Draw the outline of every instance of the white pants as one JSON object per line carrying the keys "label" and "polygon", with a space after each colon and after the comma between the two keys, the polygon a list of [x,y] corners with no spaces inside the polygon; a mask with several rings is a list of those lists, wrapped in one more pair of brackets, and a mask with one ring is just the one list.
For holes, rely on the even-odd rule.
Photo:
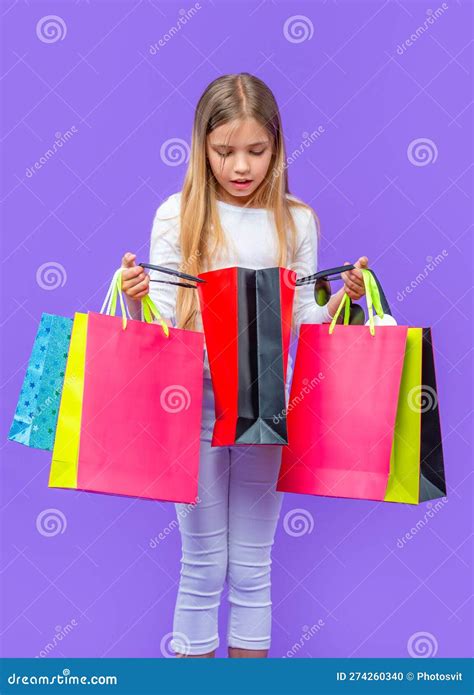
{"label": "white pants", "polygon": [[227,646],[251,649],[269,649],[271,639],[271,551],[284,493],[275,491],[281,460],[281,447],[272,445],[211,447],[212,432],[214,421],[214,400],[211,381],[204,378],[204,392],[198,489],[199,502],[195,505],[175,504],[182,542],[181,573],[173,624],[173,638],[171,645],[175,652],[193,655],[203,654],[215,650],[219,646],[218,623],[218,612],[224,581],[228,582],[230,610],[227,637]]}

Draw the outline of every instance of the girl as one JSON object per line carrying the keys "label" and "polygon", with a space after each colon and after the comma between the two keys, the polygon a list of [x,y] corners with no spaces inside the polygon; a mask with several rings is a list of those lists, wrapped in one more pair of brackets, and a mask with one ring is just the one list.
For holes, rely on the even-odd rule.
{"label": "girl", "polygon": [[[279,266],[292,268],[300,276],[316,272],[317,242],[317,219],[312,209],[289,194],[281,119],[273,93],[260,79],[247,73],[225,75],[211,82],[200,99],[195,113],[190,160],[182,191],[170,196],[157,210],[152,229],[150,263],[163,265],[195,275],[208,270],[236,266],[259,268]],[[172,646],[177,656],[213,657],[219,644],[218,611],[224,580],[228,580],[230,609],[227,639],[229,657],[267,657],[271,638],[271,548],[284,494],[275,490],[281,455],[281,446],[210,447],[214,416],[214,400],[206,351],[204,366],[204,392],[198,491],[199,502],[189,510],[189,505],[175,504],[182,541],[181,574],[174,616]],[[149,277],[135,262],[135,253],[124,254],[122,284],[133,318],[141,319],[140,299],[149,293],[170,326],[203,331],[197,292],[173,285],[149,284]],[[297,329],[302,322],[329,323],[344,293],[357,300],[365,293],[361,271],[355,270],[343,273],[344,285],[323,308],[315,304],[312,284],[297,288],[294,307],[294,324]],[[357,269],[368,265],[366,256],[354,263]],[[288,388],[292,367],[288,366]]]}

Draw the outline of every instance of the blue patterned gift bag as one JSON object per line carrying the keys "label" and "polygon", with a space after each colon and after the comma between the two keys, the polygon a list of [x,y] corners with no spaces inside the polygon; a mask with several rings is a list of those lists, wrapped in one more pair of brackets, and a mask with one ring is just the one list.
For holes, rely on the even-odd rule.
{"label": "blue patterned gift bag", "polygon": [[73,321],[69,318],[43,313],[36,336],[8,438],[12,440],[34,448],[49,450],[53,449],[59,406],[62,390]]}

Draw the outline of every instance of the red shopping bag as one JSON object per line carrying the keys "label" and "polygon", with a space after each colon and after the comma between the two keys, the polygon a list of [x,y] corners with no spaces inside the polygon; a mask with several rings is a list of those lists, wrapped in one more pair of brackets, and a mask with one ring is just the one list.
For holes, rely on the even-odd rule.
{"label": "red shopping bag", "polygon": [[203,273],[198,276],[204,282],[198,286],[202,317],[215,400],[216,419],[211,446],[254,444],[272,444],[283,445],[287,443],[285,408],[285,385],[296,275],[293,271],[278,267],[257,270],[237,267],[232,267]]}
{"label": "red shopping bag", "polygon": [[[303,324],[300,329],[288,413],[288,426],[289,446],[284,448],[277,490],[318,495],[383,500],[390,473],[390,461],[408,330],[406,326],[378,326],[374,332],[373,326],[350,325],[334,326],[337,314],[330,325]],[[379,304],[374,302],[378,313],[385,314]]]}

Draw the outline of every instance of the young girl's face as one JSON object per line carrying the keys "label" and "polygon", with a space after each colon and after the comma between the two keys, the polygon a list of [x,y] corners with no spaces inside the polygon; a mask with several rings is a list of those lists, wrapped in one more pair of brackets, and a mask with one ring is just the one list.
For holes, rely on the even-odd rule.
{"label": "young girl's face", "polygon": [[269,134],[253,117],[240,120],[236,120],[215,128],[207,137],[207,155],[211,169],[218,183],[218,189],[219,197],[225,201],[240,205],[244,205],[249,198],[263,181],[268,170],[272,154],[272,146]]}

